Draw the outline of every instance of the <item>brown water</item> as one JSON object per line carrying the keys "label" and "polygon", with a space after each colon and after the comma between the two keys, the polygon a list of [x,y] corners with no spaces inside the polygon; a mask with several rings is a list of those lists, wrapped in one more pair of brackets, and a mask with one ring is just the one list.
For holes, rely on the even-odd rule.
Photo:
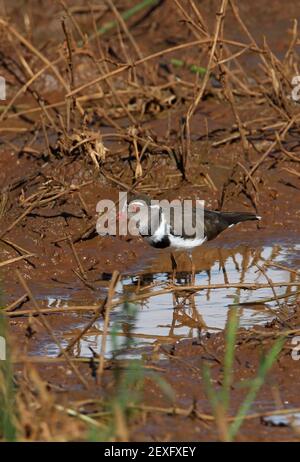
{"label": "brown water", "polygon": [[[245,290],[238,288],[206,289],[192,295],[174,290],[168,293],[157,294],[161,289],[169,287],[170,275],[167,270],[170,265],[167,254],[161,253],[158,258],[153,258],[147,268],[133,275],[125,275],[117,287],[116,298],[126,295],[129,302],[126,307],[135,311],[135,316],[129,315],[124,306],[114,308],[111,313],[110,324],[110,332],[116,332],[118,347],[124,354],[132,356],[140,355],[149,345],[166,342],[170,343],[186,338],[194,338],[207,332],[216,332],[225,328],[229,306],[235,304],[240,312],[240,326],[246,328],[263,324],[275,318],[278,307],[295,302],[297,286],[275,287],[276,296],[291,295],[287,298],[280,298],[276,300],[271,287],[255,290]],[[256,248],[241,245],[234,248],[217,249],[219,261],[214,260],[216,249],[212,248],[200,250],[196,254],[194,259],[197,270],[195,278],[195,285],[202,285],[232,283],[267,283],[266,276],[274,282],[299,282],[299,277],[294,270],[300,259],[300,245],[295,243],[268,245]],[[99,320],[85,336],[75,350],[75,355],[91,357],[91,348],[96,352],[100,351],[103,321]],[[44,297],[49,307],[62,307],[75,304],[68,292],[68,295],[53,293]],[[44,344],[40,353],[52,356],[57,354],[57,347],[52,344]],[[188,282],[189,272],[184,271],[177,274],[176,284],[180,287]],[[150,293],[149,297],[140,302],[130,303],[132,297],[143,293]],[[122,351],[131,330],[134,345]],[[109,356],[114,348],[111,335],[107,343],[107,353]],[[73,336],[73,332],[64,332],[62,344],[67,344],[68,339]],[[76,329],[83,327],[88,320],[85,315],[84,322],[76,323]],[[265,267],[265,276],[256,266]],[[184,262],[182,267],[186,268],[184,256],[177,259]],[[281,268],[272,265],[281,265]],[[162,271],[157,270],[161,267]]]}

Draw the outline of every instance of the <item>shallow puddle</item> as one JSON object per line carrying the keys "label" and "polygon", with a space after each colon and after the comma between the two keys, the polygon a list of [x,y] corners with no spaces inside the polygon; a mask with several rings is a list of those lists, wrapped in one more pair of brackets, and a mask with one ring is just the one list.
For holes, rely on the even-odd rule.
{"label": "shallow puddle", "polygon": [[300,414],[298,411],[297,413],[293,413],[275,414],[270,416],[266,416],[262,418],[262,422],[266,425],[279,427],[286,426],[294,427],[299,428],[300,426]]}
{"label": "shallow puddle", "polygon": [[[129,301],[126,306],[120,306],[113,309],[110,316],[110,325],[106,351],[108,356],[118,346],[123,353],[132,356],[139,355],[143,348],[150,344],[166,342],[170,343],[185,338],[194,338],[207,331],[214,332],[225,328],[228,310],[233,304],[238,307],[240,315],[240,326],[248,328],[273,320],[280,304],[292,303],[297,295],[292,295],[298,290],[297,286],[275,287],[276,297],[271,287],[254,290],[246,290],[239,288],[204,289],[193,295],[175,289],[166,293],[160,293],[164,289],[170,287],[170,260],[167,254],[163,253],[153,260],[146,270],[135,275],[125,275],[117,287],[116,297],[125,296]],[[233,248],[208,248],[198,251],[194,258],[196,268],[195,285],[253,283],[268,284],[267,278],[274,283],[290,283],[299,282],[299,276],[296,272],[300,258],[300,245],[290,244],[278,244],[254,249],[247,246],[240,246]],[[91,357],[91,348],[96,352],[100,351],[103,321],[99,319],[75,349],[75,354]],[[179,288],[188,283],[190,273],[186,271],[189,263],[184,256],[178,256],[178,270],[176,284]],[[48,296],[48,307],[67,306],[74,303],[65,297],[58,297],[54,294]],[[56,346],[43,344],[43,354],[55,355],[57,351]],[[140,302],[129,302],[133,298],[143,294],[149,294]],[[64,345],[74,336],[73,325],[72,332],[65,333]],[[84,315],[84,322],[76,325],[76,332],[88,322],[88,318]],[[181,262],[185,271],[180,272]],[[131,336],[131,345],[127,342]],[[264,271],[259,270],[263,267]]]}

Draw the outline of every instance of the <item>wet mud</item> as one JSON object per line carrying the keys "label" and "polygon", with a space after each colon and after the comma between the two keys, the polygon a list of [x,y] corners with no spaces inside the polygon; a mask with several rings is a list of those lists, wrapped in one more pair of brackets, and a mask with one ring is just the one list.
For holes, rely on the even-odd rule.
{"label": "wet mud", "polygon": [[[226,346],[225,331],[232,306],[240,313],[233,368],[234,382],[230,391],[229,421],[235,416],[247,390],[246,383],[256,375],[262,355],[269,350],[280,333],[287,332],[286,341],[243,422],[236,441],[299,441],[299,361],[292,358],[293,339],[299,330],[300,196],[299,122],[292,124],[278,142],[286,123],[298,118],[299,106],[281,95],[286,91],[281,80],[277,95],[271,79],[282,72],[285,85],[298,58],[291,53],[283,65],[261,74],[259,47],[263,47],[262,29],[277,60],[283,60],[291,41],[291,21],[299,12],[295,1],[270,3],[255,1],[252,6],[240,2],[240,15],[255,38],[255,50],[245,50],[238,62],[244,69],[232,82],[234,105],[222,80],[222,68],[215,71],[190,121],[190,139],[181,124],[203,78],[189,72],[189,64],[199,63],[199,49],[194,47],[159,56],[152,64],[129,70],[125,77],[118,75],[101,87],[89,87],[77,98],[85,107],[84,115],[74,112],[69,128],[64,88],[51,71],[44,72],[33,88],[38,96],[24,91],[1,121],[0,170],[1,197],[0,216],[1,301],[7,322],[16,382],[19,388],[22,416],[20,440],[71,440],[100,439],[142,441],[212,441],[225,439],[208,397],[203,377],[203,364],[209,365],[215,389],[222,387]],[[193,257],[196,273],[194,288],[190,281],[190,260],[183,254],[176,254],[177,270],[174,276],[169,251],[150,248],[140,237],[100,236],[95,231],[97,203],[103,198],[117,202],[120,190],[146,193],[157,199],[203,199],[208,209],[254,211],[263,217],[259,223],[242,223],[195,250]],[[172,1],[162,1],[129,24],[143,57],[196,39]],[[92,50],[108,62],[100,73],[108,73],[127,62],[130,39],[119,31],[123,38],[119,43],[116,32],[102,36],[104,50],[99,43],[74,54],[75,89],[98,77],[100,69],[91,58]],[[68,44],[59,20],[61,13],[54,4],[47,10],[49,28],[36,7],[28,12],[31,23],[37,25],[32,39],[53,61],[58,44],[64,44],[63,52],[67,56]],[[24,74],[10,63],[7,56],[16,56],[10,41],[1,47],[2,71],[9,81],[8,98],[12,98],[23,84]],[[110,396],[118,396],[119,377],[134,377],[135,360],[143,370],[143,380],[132,379],[134,391],[127,398],[122,420]],[[237,26],[233,10],[226,15],[227,40],[246,42],[242,28]],[[218,2],[203,2],[202,13],[210,30],[214,27]],[[23,20],[18,12],[18,2],[10,2],[6,14],[25,35]],[[90,29],[91,17],[76,10],[77,2],[68,2],[84,33]],[[119,276],[109,304],[104,305],[112,290],[112,280],[117,271]],[[70,78],[65,60],[57,65],[66,79]],[[208,66],[208,52],[202,49],[201,66]],[[100,134],[97,156],[93,155],[95,135]],[[114,2],[124,12],[131,2]],[[25,46],[34,73],[39,70]],[[171,63],[171,58],[184,61],[183,67]],[[110,21],[114,15],[108,10],[104,17]],[[36,409],[36,422],[31,421],[32,409]],[[189,141],[188,156],[181,153]],[[109,323],[104,330],[109,305]],[[104,367],[99,380],[99,362]],[[245,150],[243,132],[249,145]],[[67,357],[60,352],[69,347]],[[260,14],[267,6],[269,15]],[[107,341],[103,350],[103,332]],[[267,45],[261,55],[267,56]]]}

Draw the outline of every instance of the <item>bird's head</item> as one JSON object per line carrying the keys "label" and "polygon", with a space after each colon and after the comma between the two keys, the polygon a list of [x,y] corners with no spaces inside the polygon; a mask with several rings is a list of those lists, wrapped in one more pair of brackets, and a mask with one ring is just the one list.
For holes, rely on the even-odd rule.
{"label": "bird's head", "polygon": [[129,220],[129,226],[131,221],[131,223],[138,228],[140,234],[145,235],[149,235],[149,228],[151,220],[151,215],[155,211],[157,211],[157,206],[152,206],[149,196],[142,194],[128,194],[128,200],[122,207],[119,214],[119,221]]}

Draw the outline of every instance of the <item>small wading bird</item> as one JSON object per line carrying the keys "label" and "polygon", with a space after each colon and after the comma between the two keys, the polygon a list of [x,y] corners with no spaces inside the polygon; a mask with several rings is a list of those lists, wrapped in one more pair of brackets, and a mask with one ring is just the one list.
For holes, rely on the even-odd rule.
{"label": "small wading bird", "polygon": [[[129,195],[128,201],[124,206],[119,214],[119,221],[126,219],[133,220],[139,233],[151,246],[161,249],[179,250],[186,251],[191,261],[192,269],[192,281],[194,282],[195,269],[193,264],[192,255],[192,250],[206,242],[215,238],[223,231],[241,222],[247,221],[260,220],[261,217],[249,212],[225,212],[213,211],[206,209],[203,210],[203,218],[200,223],[201,229],[197,231],[197,222],[194,232],[187,234],[183,225],[180,235],[176,232],[174,224],[174,214],[167,217],[162,207],[156,203],[153,204],[148,196],[144,195]],[[172,253],[171,254],[173,277],[177,266],[176,261]],[[193,224],[195,221],[196,207],[192,207],[191,211]],[[184,213],[181,218],[184,222]]]}

